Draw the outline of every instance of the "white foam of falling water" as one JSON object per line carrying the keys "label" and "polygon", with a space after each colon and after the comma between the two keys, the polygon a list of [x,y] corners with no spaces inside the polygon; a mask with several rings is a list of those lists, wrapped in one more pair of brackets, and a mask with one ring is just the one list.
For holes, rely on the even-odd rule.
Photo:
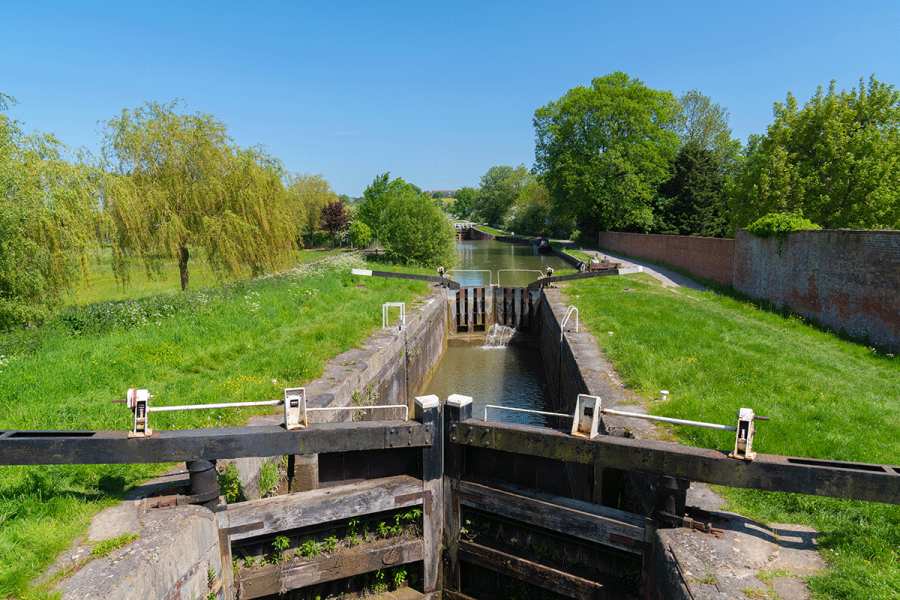
{"label": "white foam of falling water", "polygon": [[483,347],[490,348],[506,347],[508,344],[515,330],[510,327],[498,324],[493,324],[488,330]]}

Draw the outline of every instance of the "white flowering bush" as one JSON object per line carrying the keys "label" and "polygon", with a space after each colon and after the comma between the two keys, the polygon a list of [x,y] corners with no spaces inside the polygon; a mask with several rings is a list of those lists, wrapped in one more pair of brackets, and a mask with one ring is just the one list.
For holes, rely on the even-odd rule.
{"label": "white flowering bush", "polygon": [[77,335],[102,333],[118,329],[137,329],[152,325],[161,325],[164,321],[180,315],[196,315],[214,306],[222,303],[222,293],[218,290],[210,292],[206,290],[189,291],[131,301],[112,301],[100,302],[81,307],[70,307],[53,319],[48,325],[58,327]]}

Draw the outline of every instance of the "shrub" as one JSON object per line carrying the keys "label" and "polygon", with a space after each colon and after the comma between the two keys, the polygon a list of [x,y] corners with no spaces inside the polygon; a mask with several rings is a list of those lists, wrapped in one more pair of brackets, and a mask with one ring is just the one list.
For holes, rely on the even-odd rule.
{"label": "shrub", "polygon": [[747,231],[756,236],[762,238],[775,237],[782,239],[792,232],[796,231],[813,229],[816,230],[821,229],[821,227],[797,214],[769,213],[747,226]]}
{"label": "shrub", "polygon": [[821,227],[797,214],[769,213],[749,225],[747,229],[751,234],[761,238],[776,237],[777,241],[777,255],[781,257],[782,251],[782,244],[787,235],[795,231],[814,229],[821,229]]}
{"label": "shrub", "polygon": [[455,236],[452,227],[446,218],[427,197],[408,191],[393,199],[385,208],[382,214],[382,240],[389,258],[397,264],[424,267],[448,266],[452,264],[455,254]]}

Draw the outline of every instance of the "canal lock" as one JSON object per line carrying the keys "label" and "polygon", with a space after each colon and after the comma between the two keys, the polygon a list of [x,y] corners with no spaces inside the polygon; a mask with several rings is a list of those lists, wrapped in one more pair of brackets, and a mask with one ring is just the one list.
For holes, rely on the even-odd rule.
{"label": "canal lock", "polygon": [[[442,588],[473,598],[522,597],[546,598],[569,597],[638,598],[641,591],[641,554],[632,547],[601,546],[576,535],[566,535],[485,507],[465,493],[450,504],[456,506],[459,525],[456,542],[448,544],[456,553],[454,560],[444,555]],[[569,412],[565,398],[550,393],[549,380],[572,391],[584,385],[573,381],[578,375],[567,370],[578,358],[564,351],[542,351],[544,335],[560,347],[559,318],[543,292],[532,293],[523,288],[502,288],[499,292],[489,287],[447,295],[440,358],[430,369],[409,369],[415,373],[425,373],[424,382],[406,380],[407,393],[446,397],[453,393],[470,395],[464,381],[493,382],[498,388],[511,388],[526,408]],[[270,597],[264,591],[290,598],[311,598],[366,593],[402,586],[422,587],[423,571],[412,544],[395,548],[396,539],[409,541],[421,534],[421,508],[381,512],[358,518],[322,522],[275,536],[248,538],[231,546],[240,568],[235,572],[238,597]],[[480,448],[453,448],[449,443],[444,455],[454,454],[464,485],[499,486],[503,491],[526,491],[590,503],[605,503],[621,510],[627,495],[617,489],[623,485],[621,476],[592,467]],[[422,478],[421,453],[392,449],[318,454],[314,460],[300,456],[284,459],[282,491],[293,494],[392,477]],[[337,545],[384,556],[374,561],[375,570],[293,590],[286,589],[278,574],[283,568],[277,553],[296,561],[325,561]],[[512,572],[505,573],[491,567],[491,557],[514,555],[524,564],[535,563],[568,573],[570,577],[549,583],[556,591],[532,584]],[[566,429],[572,417],[555,419],[507,414],[489,418]],[[483,348],[492,330],[507,328],[512,342],[506,349]],[[493,357],[516,353],[529,358],[511,366],[505,358],[499,373]],[[459,326],[460,297],[471,300],[473,308]],[[488,390],[479,403],[509,404]],[[471,354],[452,365],[444,361],[457,350]],[[644,526],[641,518],[629,517],[631,527]],[[454,376],[435,386],[441,375],[455,372]],[[415,344],[405,360],[415,362]],[[441,318],[433,314],[422,321],[440,322]],[[405,335],[423,338],[408,327]],[[341,571],[329,566],[333,576]],[[502,323],[518,323],[517,329]],[[481,420],[483,412],[472,416]]]}

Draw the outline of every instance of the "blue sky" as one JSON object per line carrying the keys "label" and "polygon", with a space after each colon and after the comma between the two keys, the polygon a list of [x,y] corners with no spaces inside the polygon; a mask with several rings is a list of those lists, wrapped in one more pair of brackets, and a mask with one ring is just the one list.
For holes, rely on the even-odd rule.
{"label": "blue sky", "polygon": [[806,2],[427,2],[53,2],[0,0],[0,91],[19,100],[8,114],[24,123],[23,129],[54,133],[65,144],[100,153],[103,122],[148,101],[168,102],[183,97],[189,110],[216,115],[239,146],[263,145],[293,173],[322,173],[337,193],[359,196],[375,176],[386,171],[428,190],[478,186],[481,176],[493,165],[534,164],[533,112],[571,89],[618,70],[655,88],[680,93],[695,88],[729,110],[733,135],[744,142],[749,134],[763,133],[772,119],[772,106],[792,91],[802,104],[834,78],[839,89],[856,87],[861,76],[900,86],[900,1]]}

